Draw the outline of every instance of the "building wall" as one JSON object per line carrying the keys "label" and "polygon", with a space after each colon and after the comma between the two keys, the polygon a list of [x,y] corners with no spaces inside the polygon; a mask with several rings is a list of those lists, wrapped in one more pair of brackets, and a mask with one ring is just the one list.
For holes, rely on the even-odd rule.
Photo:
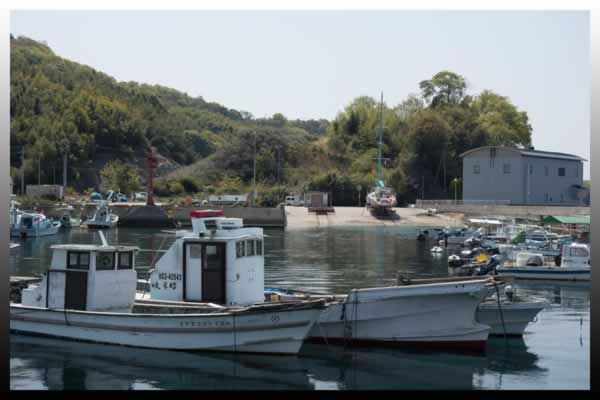
{"label": "building wall", "polygon": [[[486,148],[473,152],[463,157],[463,200],[510,200],[512,204],[577,206],[583,204],[572,189],[572,185],[583,185],[582,170],[583,165],[581,161],[525,156],[515,151],[500,148],[496,148],[495,157],[491,157],[490,148]],[[558,176],[559,168],[565,168],[565,176]],[[474,172],[474,165],[479,165],[479,175]],[[505,164],[510,165],[510,172],[505,171]]]}
{"label": "building wall", "polygon": [[[524,200],[524,186],[523,182],[524,174],[524,168],[521,155],[517,152],[504,149],[495,149],[495,156],[491,158],[490,149],[486,148],[469,154],[463,157],[463,200],[509,200],[513,203],[522,203]],[[510,165],[510,173],[504,173],[504,164]],[[474,167],[479,165],[479,174],[474,172]]]}
{"label": "building wall", "polygon": [[[525,190],[527,194],[527,204],[546,205],[581,205],[581,201],[573,196],[572,185],[583,185],[582,170],[583,165],[581,161],[577,161],[524,156],[523,161],[531,168],[526,179],[526,183]],[[559,168],[565,168],[565,176],[559,176],[558,173]]]}

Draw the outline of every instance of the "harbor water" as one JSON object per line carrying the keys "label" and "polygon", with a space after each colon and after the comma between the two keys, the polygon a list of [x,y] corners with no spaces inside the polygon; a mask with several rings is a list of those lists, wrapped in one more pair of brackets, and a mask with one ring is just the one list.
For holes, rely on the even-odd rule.
{"label": "harbor water", "polygon": [[[300,356],[280,356],[182,352],[141,349],[10,334],[10,389],[76,390],[90,389],[285,390],[331,389],[335,390],[468,389],[590,389],[590,306],[591,284],[585,282],[515,281],[517,294],[530,294],[546,298],[550,303],[527,328],[522,338],[490,337],[484,355],[383,347],[346,348],[332,345],[304,344]],[[297,230],[265,229],[265,285],[327,293],[346,293],[353,288],[393,285],[398,272],[405,276],[422,278],[448,276],[447,258],[454,250],[450,247],[445,253],[431,254],[432,243],[415,241],[418,226],[355,227]],[[22,246],[10,252],[9,269],[11,275],[30,276],[45,272],[50,262],[52,244],[71,243],[100,243],[99,234],[75,228],[52,236],[17,241]],[[142,249],[136,261],[138,266],[150,266],[175,240],[174,235],[155,229],[134,229],[118,228],[104,233],[111,244],[136,245]]]}

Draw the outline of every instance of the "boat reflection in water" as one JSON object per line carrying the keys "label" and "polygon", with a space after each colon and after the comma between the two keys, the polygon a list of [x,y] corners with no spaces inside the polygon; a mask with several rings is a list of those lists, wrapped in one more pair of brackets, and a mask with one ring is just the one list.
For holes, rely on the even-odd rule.
{"label": "boat reflection in water", "polygon": [[143,349],[60,340],[42,337],[10,335],[11,364],[11,389],[89,390],[100,389],[127,390],[131,389],[228,390],[290,390],[322,389],[345,390],[418,389],[470,389],[483,387],[498,388],[512,375],[519,377],[525,372],[530,380],[546,372],[538,366],[538,357],[530,352],[522,339],[490,339],[489,349],[484,357],[451,353],[402,351],[397,349],[352,349],[341,346],[305,344],[300,357],[238,354],[214,354]]}

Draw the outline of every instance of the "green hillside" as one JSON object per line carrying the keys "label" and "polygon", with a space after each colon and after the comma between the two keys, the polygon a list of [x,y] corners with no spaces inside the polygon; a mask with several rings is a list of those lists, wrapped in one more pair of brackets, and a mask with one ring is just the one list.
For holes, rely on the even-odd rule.
{"label": "green hillside", "polygon": [[[162,195],[187,193],[201,197],[211,193],[251,192],[254,146],[256,140],[258,192],[262,200],[274,199],[286,191],[321,190],[332,191],[335,205],[355,205],[358,201],[357,184],[363,187],[362,198],[375,181],[377,142],[380,106],[377,100],[366,96],[357,97],[332,121],[323,120],[293,121],[278,113],[269,118],[255,118],[248,112],[235,110],[162,86],[117,81],[106,74],[55,55],[47,45],[24,37],[11,38],[11,171],[16,187],[20,186],[20,166],[19,149],[24,145],[26,183],[37,183],[39,162],[41,183],[60,183],[62,154],[69,154],[69,182],[78,190],[100,187],[100,171],[109,160],[119,159],[134,166],[145,181],[144,154],[150,146],[162,155],[155,189]],[[448,71],[443,71],[418,84],[421,93],[410,95],[398,105],[383,105],[384,134],[383,139],[384,181],[398,192],[400,203],[412,201],[424,191],[427,198],[440,198],[454,192],[453,179],[462,175],[460,154],[474,147],[491,144],[528,145],[531,140],[531,130],[526,113],[518,110],[507,98],[490,91],[474,95],[468,94],[464,77]]]}

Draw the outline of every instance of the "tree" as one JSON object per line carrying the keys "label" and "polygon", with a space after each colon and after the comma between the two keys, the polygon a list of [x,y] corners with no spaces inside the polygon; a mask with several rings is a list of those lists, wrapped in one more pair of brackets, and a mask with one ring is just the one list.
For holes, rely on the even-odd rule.
{"label": "tree", "polygon": [[420,87],[422,91],[422,95],[433,108],[447,104],[455,104],[460,102],[464,97],[467,86],[464,77],[449,71],[441,71],[433,76],[431,80],[425,80],[420,82]]}
{"label": "tree", "polygon": [[111,190],[115,191],[119,191],[125,194],[129,195],[141,188],[140,177],[135,166],[116,160],[114,160],[107,163],[101,172],[101,189],[103,192],[107,192]]}

